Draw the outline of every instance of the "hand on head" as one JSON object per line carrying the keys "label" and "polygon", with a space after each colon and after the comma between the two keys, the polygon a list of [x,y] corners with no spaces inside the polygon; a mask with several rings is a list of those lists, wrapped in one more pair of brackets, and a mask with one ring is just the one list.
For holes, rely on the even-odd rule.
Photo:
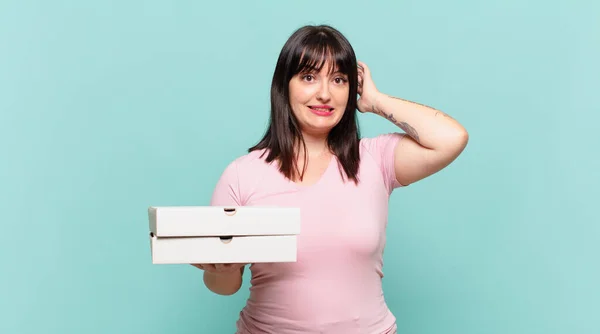
{"label": "hand on head", "polygon": [[359,111],[363,113],[368,112],[376,112],[376,107],[377,95],[379,92],[375,85],[371,76],[370,70],[366,64],[358,60],[358,94],[361,96],[357,102],[357,107]]}

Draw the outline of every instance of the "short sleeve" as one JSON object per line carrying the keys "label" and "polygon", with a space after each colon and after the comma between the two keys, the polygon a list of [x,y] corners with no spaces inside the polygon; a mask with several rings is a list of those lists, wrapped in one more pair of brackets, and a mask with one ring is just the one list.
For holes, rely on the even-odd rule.
{"label": "short sleeve", "polygon": [[389,194],[396,188],[404,186],[397,181],[395,170],[395,149],[399,141],[404,137],[405,133],[387,133],[371,138],[365,138],[362,140],[363,144],[377,164],[382,175]]}
{"label": "short sleeve", "polygon": [[210,204],[212,206],[243,206],[242,202],[239,182],[237,161],[232,161],[225,169],[221,175],[214,189]]}

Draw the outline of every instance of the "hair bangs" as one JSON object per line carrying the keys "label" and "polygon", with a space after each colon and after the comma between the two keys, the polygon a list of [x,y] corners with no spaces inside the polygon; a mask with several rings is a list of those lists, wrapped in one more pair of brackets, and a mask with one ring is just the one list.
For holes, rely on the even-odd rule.
{"label": "hair bangs", "polygon": [[353,54],[344,49],[337,40],[329,38],[326,36],[317,35],[311,40],[309,39],[299,52],[298,62],[295,68],[294,74],[312,72],[320,72],[327,63],[328,66],[328,74],[339,72],[348,75],[352,74],[351,67]]}

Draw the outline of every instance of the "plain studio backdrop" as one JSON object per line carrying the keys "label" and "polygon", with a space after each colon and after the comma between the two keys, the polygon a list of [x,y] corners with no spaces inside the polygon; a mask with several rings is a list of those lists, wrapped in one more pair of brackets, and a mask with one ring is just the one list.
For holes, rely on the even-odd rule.
{"label": "plain studio backdrop", "polygon": [[[393,192],[384,270],[384,288],[388,304],[398,319],[399,333],[492,334],[595,334],[600,332],[600,255],[599,180],[600,5],[591,1],[448,1],[434,0],[381,2],[317,1],[0,1],[0,264],[0,333],[43,333],[230,333],[248,294],[248,270],[240,293],[229,297],[213,295],[202,284],[202,271],[186,265],[151,265],[146,208],[152,205],[207,205],[218,177],[227,164],[260,139],[268,120],[270,82],[279,51],[290,34],[304,24],[330,24],[341,30],[354,46],[359,59],[370,65],[375,83],[382,92],[433,106],[457,118],[469,130],[470,142],[464,153],[449,167],[433,177]],[[359,117],[364,137],[397,130],[391,123],[370,113]]]}

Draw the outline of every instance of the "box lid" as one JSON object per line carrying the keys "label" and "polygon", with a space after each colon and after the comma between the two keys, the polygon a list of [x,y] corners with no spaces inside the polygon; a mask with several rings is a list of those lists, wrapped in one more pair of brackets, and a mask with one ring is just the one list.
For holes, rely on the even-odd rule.
{"label": "box lid", "polygon": [[150,206],[148,211],[150,230],[153,234],[159,237],[225,236],[254,235],[295,235],[300,233],[300,209],[289,207],[266,207],[246,206],[236,207],[208,206]]}

